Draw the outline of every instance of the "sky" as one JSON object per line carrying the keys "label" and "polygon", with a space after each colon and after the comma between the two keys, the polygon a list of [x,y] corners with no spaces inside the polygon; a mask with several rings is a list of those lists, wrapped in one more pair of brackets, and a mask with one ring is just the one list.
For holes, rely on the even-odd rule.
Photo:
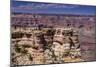
{"label": "sky", "polygon": [[24,13],[39,14],[64,14],[79,15],[95,15],[96,13],[96,6],[84,5],[69,4],[64,4],[50,3],[38,2],[34,2],[20,1],[12,1],[11,6],[11,11],[17,13]]}

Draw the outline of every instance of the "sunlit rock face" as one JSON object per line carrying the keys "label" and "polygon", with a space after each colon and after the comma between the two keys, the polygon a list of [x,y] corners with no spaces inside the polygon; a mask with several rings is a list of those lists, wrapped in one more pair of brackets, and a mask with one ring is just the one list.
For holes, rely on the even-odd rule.
{"label": "sunlit rock face", "polygon": [[[51,16],[47,15],[36,15],[18,14],[14,15],[14,14],[11,16],[12,18],[11,26],[12,24],[11,33],[11,53],[12,57],[11,60],[12,64],[17,65],[22,65],[39,64],[49,64],[56,63],[73,62],[86,61],[95,60],[95,24],[95,16],[76,16],[59,16],[61,17],[63,18],[57,18],[60,17],[56,15]],[[91,54],[92,50],[94,52]],[[89,56],[89,60],[88,58]]]}

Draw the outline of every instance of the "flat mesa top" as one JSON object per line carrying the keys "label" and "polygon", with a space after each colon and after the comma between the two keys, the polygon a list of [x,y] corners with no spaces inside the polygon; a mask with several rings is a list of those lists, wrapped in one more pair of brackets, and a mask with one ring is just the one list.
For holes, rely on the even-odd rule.
{"label": "flat mesa top", "polygon": [[21,1],[12,1],[11,7],[11,11],[15,13],[23,13],[38,14],[64,14],[79,15],[96,15],[96,6],[88,5],[82,5],[70,4],[66,4],[52,3],[37,2],[33,2]]}

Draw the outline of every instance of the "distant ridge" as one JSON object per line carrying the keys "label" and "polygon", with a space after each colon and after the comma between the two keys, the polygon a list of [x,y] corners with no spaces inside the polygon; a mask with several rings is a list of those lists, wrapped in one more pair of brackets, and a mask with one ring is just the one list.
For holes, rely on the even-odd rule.
{"label": "distant ridge", "polygon": [[49,14],[39,13],[35,14],[37,13],[22,13],[12,12],[12,14],[22,14],[35,15],[51,15],[60,16],[58,15],[63,16],[82,16],[89,17],[87,16],[92,17],[97,16],[95,15],[86,15],[74,14]]}

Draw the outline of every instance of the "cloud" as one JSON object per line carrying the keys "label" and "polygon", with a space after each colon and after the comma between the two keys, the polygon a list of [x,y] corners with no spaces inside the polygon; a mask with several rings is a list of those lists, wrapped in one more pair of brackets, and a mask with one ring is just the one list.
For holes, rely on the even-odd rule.
{"label": "cloud", "polygon": [[15,7],[15,6],[11,8],[16,9],[24,9],[29,10],[38,9],[42,9],[55,8],[63,8],[67,9],[70,8],[70,9],[78,7],[78,5],[74,5],[66,4],[51,4],[47,3],[49,4],[41,3],[26,3],[28,4],[23,5],[25,4],[21,4]]}

